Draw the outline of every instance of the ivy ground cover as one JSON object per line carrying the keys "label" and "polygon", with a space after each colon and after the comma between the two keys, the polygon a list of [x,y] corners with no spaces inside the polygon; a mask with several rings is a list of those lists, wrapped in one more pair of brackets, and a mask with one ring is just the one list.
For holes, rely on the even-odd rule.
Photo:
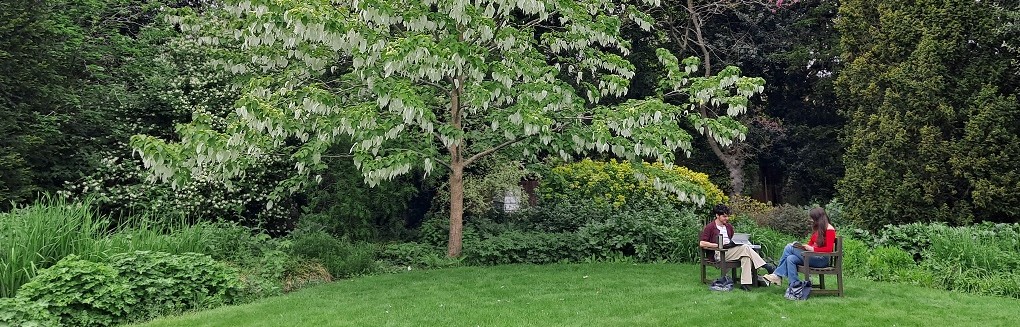
{"label": "ivy ground cover", "polygon": [[515,265],[492,267],[467,267],[371,276],[332,283],[253,303],[163,318],[140,326],[528,326],[693,326],[718,325],[720,318],[733,326],[919,326],[937,322],[941,326],[1008,326],[1020,323],[1015,311],[1020,305],[1020,300],[949,292],[900,284],[847,279],[844,297],[817,296],[801,303],[783,299],[781,287],[757,288],[751,291],[713,292],[698,282],[697,265],[601,263],[561,265]]}

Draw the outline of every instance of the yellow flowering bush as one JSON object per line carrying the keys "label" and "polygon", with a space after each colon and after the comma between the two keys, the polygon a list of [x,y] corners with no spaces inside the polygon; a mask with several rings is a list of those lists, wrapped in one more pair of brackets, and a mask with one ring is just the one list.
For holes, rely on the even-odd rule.
{"label": "yellow flowering bush", "polygon": [[680,166],[666,167],[661,163],[645,163],[634,165],[626,161],[611,160],[607,162],[599,162],[585,159],[578,162],[558,166],[551,169],[543,178],[539,192],[544,202],[554,202],[585,200],[591,200],[601,204],[609,204],[618,208],[626,205],[647,202],[661,204],[671,204],[677,207],[687,207],[693,205],[697,207],[704,207],[727,202],[728,198],[719,188],[709,181],[708,176]]}

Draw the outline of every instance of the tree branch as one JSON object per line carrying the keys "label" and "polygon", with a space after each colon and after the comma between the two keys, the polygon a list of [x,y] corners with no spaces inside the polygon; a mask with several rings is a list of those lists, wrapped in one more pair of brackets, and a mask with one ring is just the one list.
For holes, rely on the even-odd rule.
{"label": "tree branch", "polygon": [[528,136],[522,136],[515,139],[506,141],[500,144],[488,149],[478,153],[472,156],[465,160],[465,166],[469,165],[476,160],[480,159],[501,149],[519,142],[532,137],[539,134]]}

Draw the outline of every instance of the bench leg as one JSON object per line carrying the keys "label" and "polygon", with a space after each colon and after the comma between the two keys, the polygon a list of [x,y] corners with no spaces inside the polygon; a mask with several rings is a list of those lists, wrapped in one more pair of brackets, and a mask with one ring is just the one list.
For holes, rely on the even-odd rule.
{"label": "bench leg", "polygon": [[837,294],[838,296],[842,298],[844,290],[843,283],[843,277],[842,272],[840,272],[836,274],[837,282],[837,287],[838,285]]}

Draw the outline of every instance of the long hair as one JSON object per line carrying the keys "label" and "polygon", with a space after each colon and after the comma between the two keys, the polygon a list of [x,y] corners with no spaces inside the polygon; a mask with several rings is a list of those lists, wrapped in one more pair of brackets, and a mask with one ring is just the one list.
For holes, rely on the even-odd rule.
{"label": "long hair", "polygon": [[816,207],[810,210],[809,214],[812,220],[812,228],[816,234],[816,245],[822,245],[826,244],[826,230],[829,223],[829,218],[826,213],[824,209],[820,207]]}

